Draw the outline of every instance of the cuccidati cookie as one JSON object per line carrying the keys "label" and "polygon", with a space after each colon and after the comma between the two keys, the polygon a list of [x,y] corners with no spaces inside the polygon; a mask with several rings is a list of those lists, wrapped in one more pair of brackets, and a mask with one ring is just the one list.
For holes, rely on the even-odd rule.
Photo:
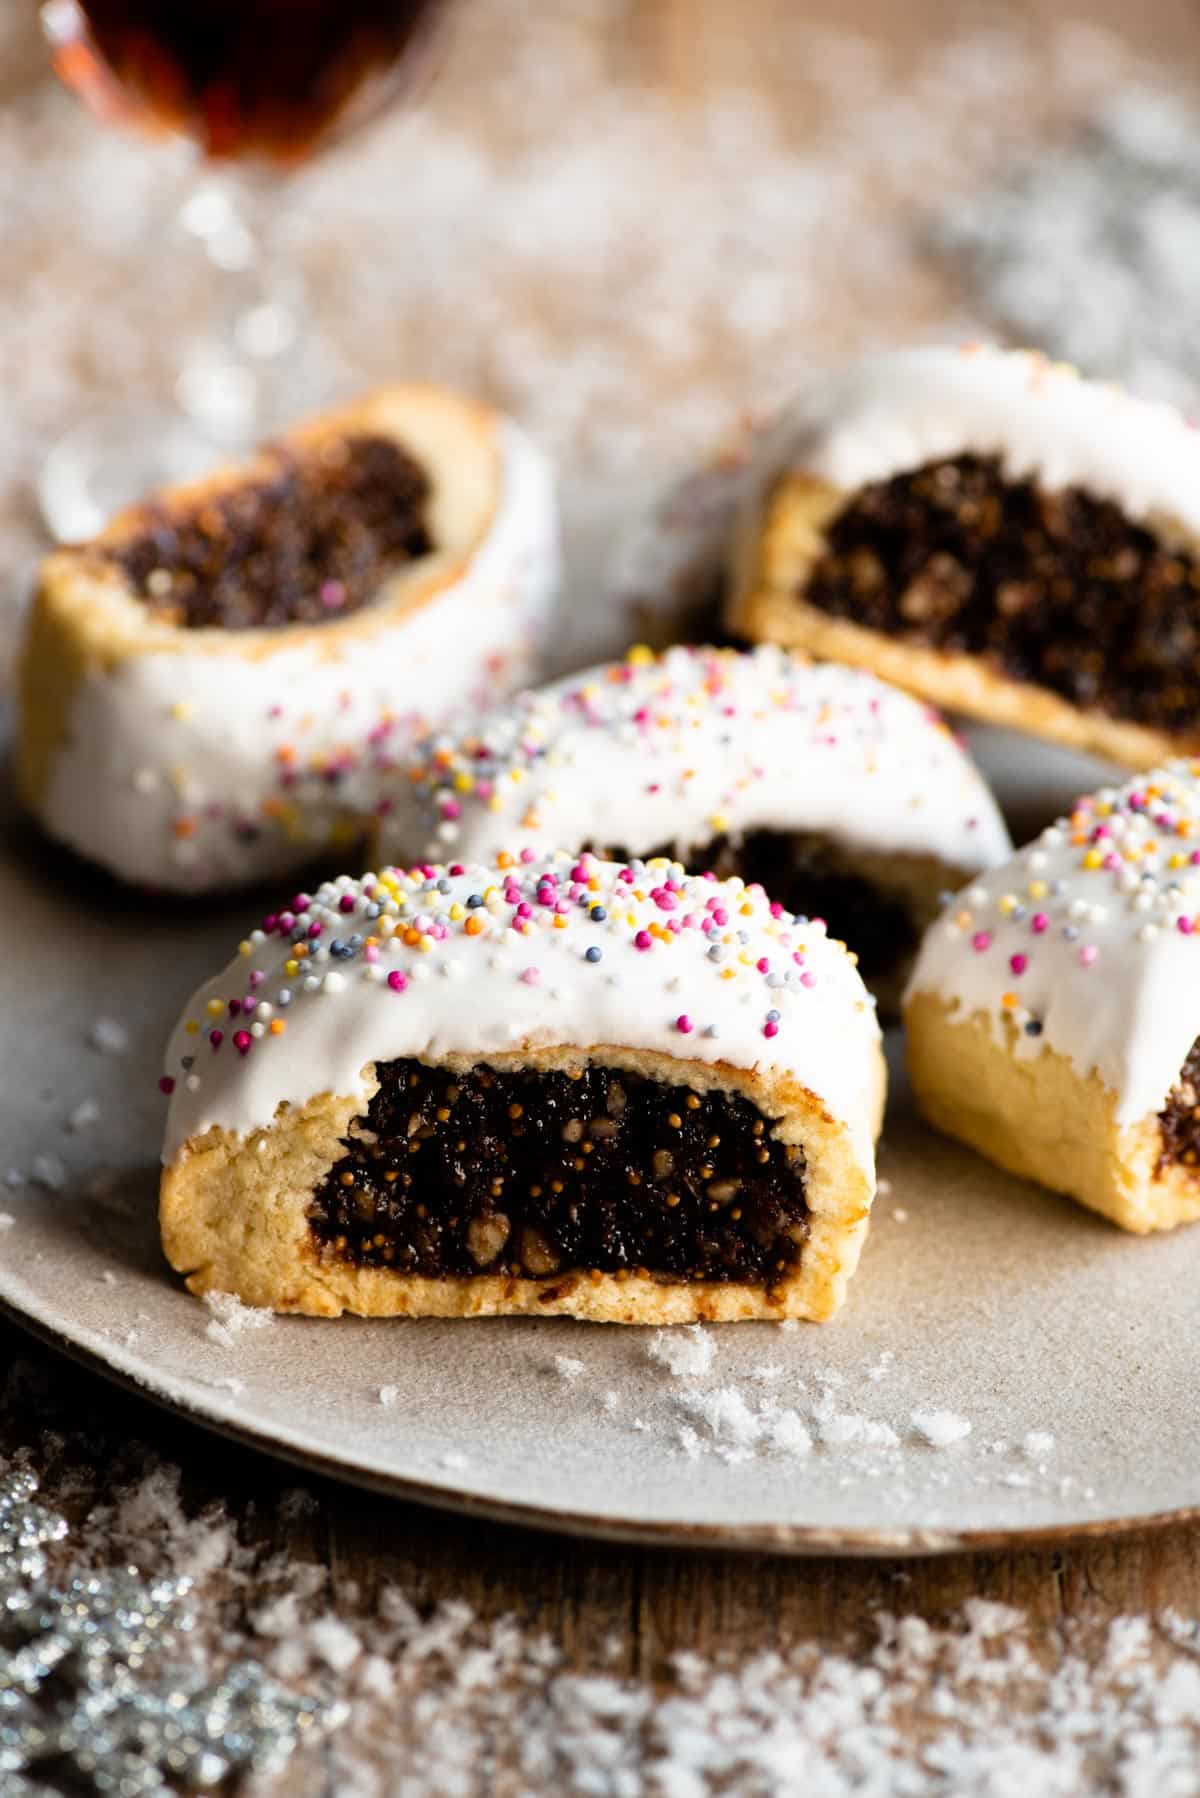
{"label": "cuccidati cookie", "polygon": [[964,750],[932,710],[862,671],[812,663],[769,646],[750,653],[678,647],[656,656],[645,649],[515,698],[466,730],[436,733],[421,744],[384,796],[375,861],[488,860],[505,846],[532,857],[555,847],[642,858],[676,854],[690,867],[755,881],[793,913],[820,918],[854,950],[867,983],[886,1000],[895,999],[920,933],[937,913],[939,894],[1006,857],[1012,846],[992,795]]}
{"label": "cuccidati cookie", "polygon": [[726,620],[735,631],[869,668],[940,705],[1142,768],[1200,746],[1200,433],[1169,407],[1140,400],[1031,353],[972,347],[913,350],[871,357],[813,380],[755,453],[756,469],[731,554]]}
{"label": "cuccidati cookie", "polygon": [[1181,761],[1086,798],[1007,863],[981,877],[955,898],[923,942],[905,1003],[909,1063],[918,1104],[932,1123],[1003,1166],[1070,1195],[1131,1231],[1164,1229],[1200,1217],[1200,763]]}
{"label": "cuccidati cookie", "polygon": [[159,495],[117,517],[96,540],[52,554],[43,566],[21,659],[18,774],[25,800],[50,834],[129,881],[164,889],[200,891],[245,883],[295,867],[360,835],[382,777],[418,734],[462,704],[486,704],[530,678],[559,570],[555,510],[550,471],[519,428],[486,407],[437,388],[395,386],[302,425],[248,463]]}
{"label": "cuccidati cookie", "polygon": [[338,879],[265,921],[187,1007],[170,1043],[163,1086],[171,1093],[160,1203],[164,1251],[195,1292],[231,1291],[248,1303],[310,1314],[418,1315],[555,1314],[628,1323],[828,1317],[841,1303],[868,1225],[885,1076],[874,1007],[848,953],[818,925],[799,921],[740,882],[693,876],[668,860],[634,866],[558,854]]}

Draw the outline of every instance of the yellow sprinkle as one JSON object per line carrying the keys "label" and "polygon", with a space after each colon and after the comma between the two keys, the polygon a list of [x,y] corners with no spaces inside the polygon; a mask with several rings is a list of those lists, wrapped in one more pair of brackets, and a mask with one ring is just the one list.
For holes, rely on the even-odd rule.
{"label": "yellow sprinkle", "polygon": [[1028,893],[1031,898],[1038,899],[1044,898],[1048,891],[1047,883],[1043,880],[1038,879],[1030,882],[1028,886]]}
{"label": "yellow sprinkle", "polygon": [[1093,847],[1086,852],[1082,859],[1082,865],[1085,869],[1094,870],[1102,866],[1104,857],[1101,851],[1097,848]]}
{"label": "yellow sprinkle", "polygon": [[285,972],[290,976],[295,976],[299,971],[299,962],[294,959],[288,959],[284,965]]}
{"label": "yellow sprinkle", "polygon": [[460,903],[456,902],[451,905],[449,912],[449,918],[453,921],[460,921],[465,915],[465,907]]}
{"label": "yellow sprinkle", "polygon": [[1018,900],[1016,896],[1011,894],[1004,894],[997,900],[998,908],[1003,914],[1008,915],[1018,906]]}
{"label": "yellow sprinkle", "polygon": [[187,702],[180,701],[172,705],[171,710],[172,717],[180,721],[184,720],[190,716],[192,708]]}
{"label": "yellow sprinkle", "polygon": [[419,952],[426,953],[432,951],[435,946],[433,939],[426,935],[421,936],[417,945]]}
{"label": "yellow sprinkle", "polygon": [[709,822],[712,829],[716,832],[726,832],[729,827],[728,818],[723,814],[718,812],[711,815]]}
{"label": "yellow sprinkle", "polygon": [[730,967],[725,967],[721,973],[721,978],[725,980],[736,978],[736,970]]}
{"label": "yellow sprinkle", "polygon": [[200,1029],[199,1021],[190,1019],[185,1024],[185,1029],[186,1033],[193,1036],[198,1034]]}
{"label": "yellow sprinkle", "polygon": [[212,998],[207,1003],[206,1010],[210,1016],[219,1016],[223,1014],[225,1009],[224,1003],[220,999]]}
{"label": "yellow sprinkle", "polygon": [[248,957],[252,952],[253,945],[247,940],[243,940],[238,947],[238,954],[242,957]]}
{"label": "yellow sprinkle", "polygon": [[454,782],[455,789],[461,793],[468,793],[473,790],[474,784],[473,778],[468,772],[463,771],[456,776]]}
{"label": "yellow sprinkle", "polygon": [[625,659],[629,665],[638,667],[652,664],[655,660],[654,650],[643,644],[639,644],[630,648]]}

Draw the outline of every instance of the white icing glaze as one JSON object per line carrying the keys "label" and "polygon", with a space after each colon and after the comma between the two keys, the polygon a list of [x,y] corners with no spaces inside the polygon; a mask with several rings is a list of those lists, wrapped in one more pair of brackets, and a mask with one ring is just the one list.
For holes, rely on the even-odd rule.
{"label": "white icing glaze", "polygon": [[1200,433],[1170,406],[1136,398],[1113,385],[1082,379],[1071,369],[1032,352],[971,345],[963,348],[916,348],[864,358],[811,381],[757,451],[758,476],[750,509],[757,512],[768,487],[789,466],[847,492],[932,461],[968,452],[997,456],[1010,479],[1034,478],[1051,490],[1075,485],[1118,504],[1132,520],[1165,519],[1200,535]]}
{"label": "white icing glaze", "polygon": [[502,481],[494,524],[460,580],[382,633],[323,639],[319,628],[290,643],[257,658],[240,656],[235,632],[225,653],[189,654],[185,630],[178,651],[132,655],[109,670],[86,675],[74,695],[67,738],[54,760],[43,810],[51,833],[130,880],[156,887],[199,891],[246,882],[301,866],[324,846],[351,842],[375,807],[386,774],[419,734],[462,704],[486,704],[530,678],[558,582],[559,555],[552,478],[543,456],[514,425],[502,426]]}
{"label": "white icing glaze", "polygon": [[1000,1036],[1006,1014],[1017,1026],[1016,1055],[1027,1060],[1050,1048],[1067,1057],[1083,1075],[1094,1071],[1115,1094],[1117,1121],[1130,1124],[1160,1110],[1200,1030],[1200,762],[1180,762],[1088,797],[1009,862],[972,883],[926,934],[908,990],[953,1001],[961,1015],[985,1014]]}
{"label": "white icing glaze", "polygon": [[830,664],[813,666],[769,645],[750,653],[676,647],[658,658],[636,650],[626,662],[603,665],[515,698],[465,734],[439,733],[420,746],[409,770],[395,781],[380,839],[380,859],[414,862],[455,856],[486,861],[502,848],[543,851],[592,843],[643,856],[668,844],[683,857],[718,834],[763,829],[820,832],[857,849],[929,855],[963,874],[992,866],[1012,851],[1007,831],[988,787],[944,723],[926,706],[866,673]]}
{"label": "white icing glaze", "polygon": [[[320,1092],[366,1096],[365,1069],[376,1060],[464,1054],[479,1058],[528,1046],[609,1044],[792,1076],[846,1123],[858,1152],[870,1165],[878,1031],[873,1005],[850,956],[816,924],[799,924],[755,888],[685,874],[678,863],[618,864],[560,855],[454,872],[373,875],[327,883],[305,909],[251,935],[228,967],[196,993],[171,1038],[165,1067],[174,1085],[163,1157],[170,1163],[187,1141],[218,1125],[241,1136],[270,1125],[281,1102],[299,1105]],[[296,959],[292,938],[308,943],[311,953]]]}

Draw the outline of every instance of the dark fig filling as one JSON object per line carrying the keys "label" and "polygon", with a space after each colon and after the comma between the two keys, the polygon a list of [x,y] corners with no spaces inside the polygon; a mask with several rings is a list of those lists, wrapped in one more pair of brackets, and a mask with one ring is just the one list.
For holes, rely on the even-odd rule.
{"label": "dark fig filling", "polygon": [[182,628],[216,627],[238,630],[327,622],[366,606],[384,580],[405,563],[429,553],[434,547],[426,519],[431,486],[425,470],[397,444],[385,437],[362,435],[342,438],[319,453],[277,452],[277,473],[266,479],[240,484],[185,512],[147,505],[140,534],[110,553],[139,597],[155,615]]}
{"label": "dark fig filling", "polygon": [[1200,1168],[1200,1039],[1198,1037],[1181,1069],[1179,1077],[1158,1117],[1161,1141],[1156,1173],[1160,1175],[1170,1166],[1177,1165],[1192,1169]]}
{"label": "dark fig filling", "polygon": [[[859,971],[867,981],[899,970],[914,953],[920,931],[907,905],[864,875],[843,867],[833,847],[820,835],[762,830],[748,832],[737,841],[721,833],[680,858],[692,869],[715,872],[722,879],[739,876],[748,884],[760,884],[770,897],[798,916],[824,919],[831,936],[846,943],[858,957]],[[653,848],[642,859],[677,855],[673,845]],[[630,860],[627,850],[620,847],[603,852],[617,860]]]}
{"label": "dark fig filling", "polygon": [[862,488],[825,529],[827,548],[803,583],[802,599],[820,610],[920,646],[983,657],[1007,677],[1048,688],[1076,705],[1155,727],[1192,728],[1200,700],[1200,563],[1129,520],[1118,506],[1077,488],[1046,492],[1033,481],[1005,479],[998,458],[964,454]]}
{"label": "dark fig filling", "polygon": [[671,1085],[620,1068],[592,1065],[573,1072],[500,1071],[481,1065],[464,1074],[401,1058],[379,1066],[380,1088],[343,1143],[346,1151],[315,1190],[309,1216],[320,1250],[357,1265],[431,1277],[503,1274],[537,1278],[591,1272],[687,1281],[743,1281],[770,1287],[797,1267],[808,1231],[804,1152],[772,1138],[769,1121],[742,1095]]}

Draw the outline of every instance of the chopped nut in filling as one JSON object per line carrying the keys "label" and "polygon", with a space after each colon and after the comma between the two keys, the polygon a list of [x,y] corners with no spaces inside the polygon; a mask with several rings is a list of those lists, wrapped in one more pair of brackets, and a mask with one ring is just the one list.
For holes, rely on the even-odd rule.
{"label": "chopped nut in filling", "polygon": [[697,1281],[745,1281],[770,1286],[796,1270],[807,1234],[804,1151],[779,1142],[756,1107],[740,1095],[672,1086],[626,1070],[590,1064],[572,1072],[498,1071],[482,1065],[464,1074],[402,1058],[379,1067],[380,1084],[365,1116],[349,1129],[344,1152],[314,1193],[309,1222],[319,1250],[355,1264],[432,1277],[500,1273],[539,1278],[591,1271]]}
{"label": "chopped nut in filling", "polygon": [[237,630],[326,622],[362,608],[374,598],[381,583],[399,567],[433,549],[426,516],[430,489],[426,471],[391,438],[362,435],[339,439],[319,453],[276,452],[276,474],[228,488],[188,510],[149,505],[143,509],[141,532],[108,553],[154,615],[184,628],[214,627]]}
{"label": "chopped nut in filling", "polygon": [[1156,1171],[1160,1176],[1169,1166],[1180,1165],[1192,1169],[1200,1168],[1200,1038],[1198,1038],[1183,1065],[1179,1077],[1159,1115],[1161,1146]]}
{"label": "chopped nut in filling", "polygon": [[998,458],[962,454],[861,488],[825,528],[826,550],[803,581],[804,602],[869,629],[928,647],[985,658],[1007,677],[1049,688],[1075,705],[1151,726],[1179,730],[1194,726],[1200,694],[1200,561],[1129,519],[1117,505],[1076,488],[1048,491],[1029,479],[1006,479]]}

